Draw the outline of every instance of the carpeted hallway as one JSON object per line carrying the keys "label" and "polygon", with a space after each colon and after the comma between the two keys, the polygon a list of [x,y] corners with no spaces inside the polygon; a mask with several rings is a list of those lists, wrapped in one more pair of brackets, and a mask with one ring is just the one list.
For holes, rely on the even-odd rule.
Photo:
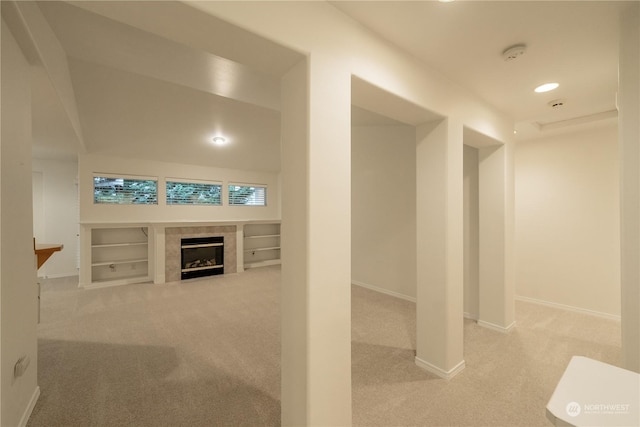
{"label": "carpeted hallway", "polygon": [[[86,291],[77,289],[77,279],[51,279],[43,282],[41,320],[39,327],[39,384],[42,392],[28,426],[264,426],[280,425],[279,266],[249,270],[243,273],[162,285],[142,284]],[[352,337],[353,425],[438,426],[460,425],[489,426],[546,426],[545,405],[571,356],[580,354],[618,366],[620,351],[620,322],[519,302],[517,306],[517,328],[508,336],[482,328],[471,321],[465,321],[465,370],[448,383],[421,370],[413,363],[415,344],[415,304],[354,286],[352,290]]]}

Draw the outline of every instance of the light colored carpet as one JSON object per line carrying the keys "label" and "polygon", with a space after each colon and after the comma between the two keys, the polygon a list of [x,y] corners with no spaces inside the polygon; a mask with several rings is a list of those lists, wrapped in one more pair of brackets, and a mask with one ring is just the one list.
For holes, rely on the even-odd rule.
{"label": "light colored carpet", "polygon": [[39,326],[39,380],[41,395],[29,422],[29,426],[142,426],[275,425],[280,423],[279,390],[279,269],[264,269],[206,280],[194,280],[164,285],[141,284],[94,290],[77,290],[77,282],[65,283],[55,280],[43,284],[41,322]]}
{"label": "light colored carpet", "polygon": [[[54,279],[43,282],[41,321],[39,328],[39,384],[42,392],[28,426],[268,426],[280,424],[279,271],[278,266],[249,270],[243,273],[162,285],[142,284],[86,291],[77,289],[77,279]],[[473,321],[465,321],[465,370],[448,383],[415,366],[415,304],[354,286],[352,292],[353,425],[370,426],[548,426],[544,408],[571,355],[583,355],[618,366],[620,354],[620,322],[519,302],[517,306],[517,328],[507,336],[478,326]]]}
{"label": "light colored carpet", "polygon": [[370,426],[551,426],[545,415],[545,407],[572,355],[581,355],[619,366],[620,350],[620,322],[517,301],[517,327],[510,334],[503,334],[478,326],[474,321],[464,320],[464,356],[467,368],[448,382],[422,370],[413,364],[415,353],[415,304],[359,288],[353,287],[352,333],[352,367],[354,425]]}

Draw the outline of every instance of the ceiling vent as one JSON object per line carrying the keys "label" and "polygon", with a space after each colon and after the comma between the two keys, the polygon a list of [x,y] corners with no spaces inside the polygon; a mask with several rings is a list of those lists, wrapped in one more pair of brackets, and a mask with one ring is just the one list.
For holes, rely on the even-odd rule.
{"label": "ceiling vent", "polygon": [[502,52],[502,56],[504,60],[508,62],[516,59],[524,54],[526,50],[526,44],[517,44],[507,48]]}
{"label": "ceiling vent", "polygon": [[562,99],[555,99],[557,100],[550,101],[548,104],[551,108],[556,109],[562,108],[565,104],[566,101]]}

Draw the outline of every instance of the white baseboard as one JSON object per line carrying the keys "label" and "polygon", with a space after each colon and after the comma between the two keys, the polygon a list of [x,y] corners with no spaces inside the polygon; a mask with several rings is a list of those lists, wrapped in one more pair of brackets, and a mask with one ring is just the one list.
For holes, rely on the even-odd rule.
{"label": "white baseboard", "polygon": [[126,278],[120,279],[116,279],[108,281],[100,282],[96,282],[79,286],[85,289],[96,289],[134,284],[154,282],[150,276],[145,276],[143,277]]}
{"label": "white baseboard", "polygon": [[584,314],[595,316],[612,320],[620,321],[622,316],[612,314],[595,311],[578,307],[566,305],[558,303],[542,300],[521,296],[516,296],[516,300],[537,304],[554,308],[556,308],[574,312]]}
{"label": "white baseboard", "polygon": [[37,385],[27,407],[24,412],[22,416],[18,425],[20,427],[25,427],[30,417],[40,395],[40,387]]}
{"label": "white baseboard", "polygon": [[416,356],[415,358],[415,362],[417,366],[437,376],[446,380],[450,380],[451,379],[465,368],[465,360],[460,361],[457,365],[450,369],[451,370],[446,371],[428,362],[421,359]]}
{"label": "white baseboard", "polygon": [[510,325],[509,325],[505,327],[481,320],[478,320],[477,323],[479,326],[496,331],[502,333],[508,333],[515,327],[516,323],[514,320]]}
{"label": "white baseboard", "polygon": [[43,276],[38,276],[39,279],[49,279],[62,278],[78,276],[78,271],[71,273],[70,273],[48,274]]}
{"label": "white baseboard", "polygon": [[472,314],[467,312],[464,312],[463,314],[464,318],[476,321],[478,321],[478,316]]}
{"label": "white baseboard", "polygon": [[280,265],[282,260],[278,259],[271,259],[273,260],[268,260],[260,261],[249,263],[244,264],[243,269],[245,270],[253,268],[266,267],[264,266]]}
{"label": "white baseboard", "polygon": [[415,303],[417,298],[412,297],[393,291],[372,285],[363,282],[352,280],[351,283],[358,286],[381,293],[401,299]]}

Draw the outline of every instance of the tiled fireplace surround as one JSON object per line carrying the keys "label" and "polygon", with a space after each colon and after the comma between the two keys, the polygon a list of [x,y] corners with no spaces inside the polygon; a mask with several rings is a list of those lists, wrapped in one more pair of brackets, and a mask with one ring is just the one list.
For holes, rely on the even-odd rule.
{"label": "tiled fireplace surround", "polygon": [[237,228],[234,224],[233,226],[202,226],[180,227],[167,227],[165,230],[165,278],[167,282],[181,281],[181,239],[188,238],[220,236],[224,236],[224,274],[237,273],[237,251],[236,232]]}

